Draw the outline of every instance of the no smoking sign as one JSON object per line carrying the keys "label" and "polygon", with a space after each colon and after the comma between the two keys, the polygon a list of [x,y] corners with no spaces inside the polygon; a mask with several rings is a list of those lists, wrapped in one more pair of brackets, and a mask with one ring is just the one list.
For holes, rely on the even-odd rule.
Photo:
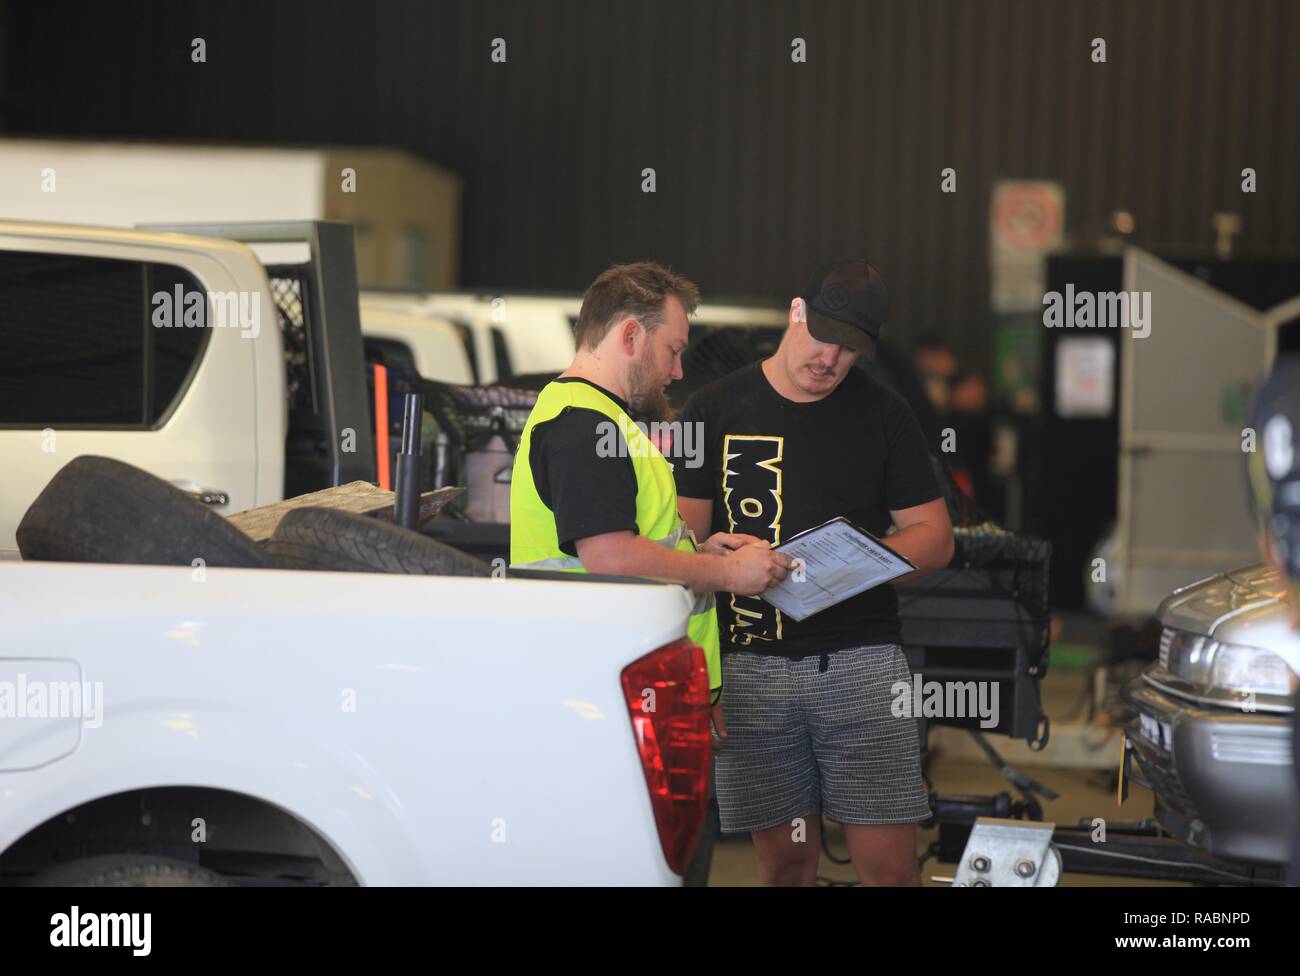
{"label": "no smoking sign", "polygon": [[1008,182],[996,186],[993,206],[993,227],[996,244],[1014,251],[1041,251],[1059,242],[1062,235],[1063,213],[1063,194],[1058,184],[1047,182]]}

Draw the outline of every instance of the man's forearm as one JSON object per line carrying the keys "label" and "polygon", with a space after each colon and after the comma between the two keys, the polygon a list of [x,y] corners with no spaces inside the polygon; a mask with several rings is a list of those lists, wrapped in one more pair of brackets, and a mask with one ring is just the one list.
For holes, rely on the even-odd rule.
{"label": "man's forearm", "polygon": [[951,529],[923,523],[918,523],[902,529],[885,539],[886,544],[917,566],[917,570],[893,581],[895,584],[910,581],[947,566],[953,555],[953,538]]}
{"label": "man's forearm", "polygon": [[727,589],[725,557],[705,554],[677,551],[649,540],[642,536],[633,536],[615,545],[597,545],[594,549],[580,543],[579,555],[589,572],[633,576],[682,583],[697,592],[712,592]]}

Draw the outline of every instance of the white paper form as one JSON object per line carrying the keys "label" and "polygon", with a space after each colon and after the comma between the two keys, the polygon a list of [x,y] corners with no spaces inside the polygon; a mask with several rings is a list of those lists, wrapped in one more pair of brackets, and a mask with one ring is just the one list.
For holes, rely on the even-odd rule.
{"label": "white paper form", "polygon": [[795,621],[801,621],[822,610],[867,590],[913,571],[916,567],[866,531],[857,527],[842,516],[800,533],[775,548],[798,561],[786,578],[763,593],[762,597]]}

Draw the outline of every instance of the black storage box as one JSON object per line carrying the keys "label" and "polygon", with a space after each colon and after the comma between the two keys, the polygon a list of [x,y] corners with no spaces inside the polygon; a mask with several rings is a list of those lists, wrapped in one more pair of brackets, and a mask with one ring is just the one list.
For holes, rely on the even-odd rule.
{"label": "black storage box", "polygon": [[[950,566],[913,583],[897,586],[904,652],[915,677],[921,682],[996,682],[998,687],[998,723],[981,731],[1034,741],[1046,738],[1047,724],[1041,707],[1040,682],[1046,671],[1049,630],[1047,590],[1051,544],[1043,540],[1018,535],[988,524],[955,529],[956,551]],[[928,718],[938,724],[981,729],[979,716]]]}

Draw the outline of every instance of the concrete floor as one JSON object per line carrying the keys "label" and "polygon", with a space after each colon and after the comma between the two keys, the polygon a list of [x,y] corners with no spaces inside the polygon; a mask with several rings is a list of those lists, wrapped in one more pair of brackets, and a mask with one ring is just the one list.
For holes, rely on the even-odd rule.
{"label": "concrete floor", "polygon": [[[1074,825],[1082,817],[1115,820],[1137,820],[1152,815],[1152,795],[1142,787],[1132,786],[1127,801],[1119,807],[1110,773],[1118,766],[1120,741],[1117,735],[1107,743],[1106,754],[1114,756],[1107,771],[1065,768],[1048,765],[1027,765],[1018,760],[1014,762],[1025,774],[1061,794],[1056,801],[1042,801],[1045,819],[1064,825]],[[941,750],[930,753],[928,769],[933,788],[943,794],[994,794],[1006,791],[1016,797],[1016,792],[991,764],[966,758],[946,759]],[[753,886],[759,882],[752,844],[746,835],[721,839],[715,847],[709,885],[722,886]],[[1067,718],[1083,719],[1077,706],[1086,694],[1088,677],[1084,671],[1049,671],[1042,688],[1044,710],[1054,719],[1055,735],[1070,727]],[[1064,874],[1061,886],[1112,886],[1157,885],[1162,883],[1122,877]],[[824,878],[850,882],[856,878],[850,866],[834,864],[823,854],[819,874]],[[955,867],[930,859],[922,870],[923,885],[941,887],[948,885],[931,880],[935,875],[952,877]],[[830,847],[840,858],[847,856],[839,826],[827,824]],[[918,855],[937,838],[938,828],[918,831]],[[1005,737],[993,736],[988,741],[1001,752],[1010,743]],[[1052,744],[1034,761],[1052,763]],[[1106,739],[1105,728],[1089,727],[1086,734]]]}

